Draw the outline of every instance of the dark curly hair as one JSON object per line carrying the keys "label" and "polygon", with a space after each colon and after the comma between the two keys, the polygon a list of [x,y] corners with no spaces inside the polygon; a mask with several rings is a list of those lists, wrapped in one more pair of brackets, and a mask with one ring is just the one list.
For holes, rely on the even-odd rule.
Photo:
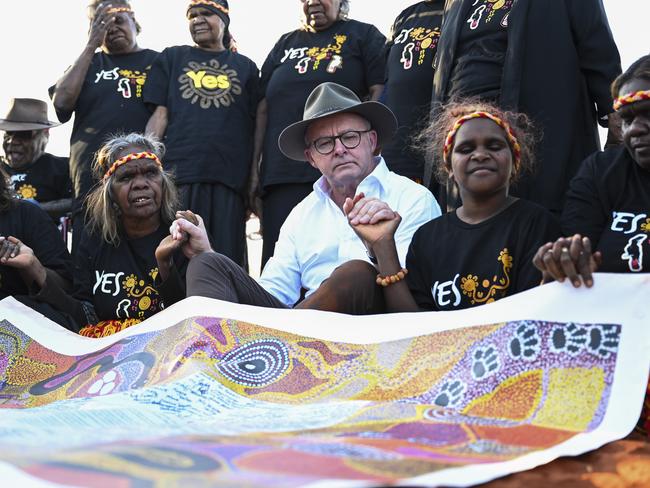
{"label": "dark curly hair", "polygon": [[462,101],[452,101],[441,107],[438,113],[422,131],[413,138],[412,147],[417,151],[423,153],[426,159],[434,162],[434,168],[437,179],[443,184],[447,181],[450,169],[450,164],[443,160],[443,149],[447,135],[459,118],[477,111],[487,112],[501,119],[510,125],[521,148],[520,165],[513,169],[512,183],[525,172],[532,172],[534,165],[534,147],[539,138],[538,134],[528,116],[522,113],[505,111],[490,103],[476,99],[466,99]]}
{"label": "dark curly hair", "polygon": [[642,57],[629,66],[627,70],[617,77],[611,85],[611,93],[613,98],[617,98],[622,95],[620,92],[621,87],[633,79],[641,79],[650,82],[650,54]]}

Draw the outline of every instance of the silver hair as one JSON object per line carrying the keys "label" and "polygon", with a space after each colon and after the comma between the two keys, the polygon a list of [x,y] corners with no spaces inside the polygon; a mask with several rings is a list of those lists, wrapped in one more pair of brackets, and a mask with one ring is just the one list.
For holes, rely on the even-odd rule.
{"label": "silver hair", "polygon": [[[352,0],[340,0],[339,11],[338,16],[338,20],[342,20],[345,21],[349,20],[350,2]],[[301,16],[301,29],[307,31],[314,32],[314,29],[304,20],[306,20],[302,14]]]}
{"label": "silver hair", "polygon": [[[93,172],[96,178],[101,182],[88,196],[86,200],[87,209],[86,216],[90,230],[101,234],[105,241],[115,246],[120,244],[120,221],[121,211],[114,198],[112,190],[115,174],[111,174],[105,181],[103,177],[109,167],[117,160],[117,156],[130,146],[138,147],[147,152],[153,153],[162,161],[165,151],[164,144],[153,137],[138,133],[114,135],[97,151],[93,165]],[[178,193],[172,176],[168,171],[161,170],[162,180],[162,192],[160,214],[163,224],[170,224],[174,219],[179,204]]]}
{"label": "silver hair", "polygon": [[47,145],[49,141],[49,129],[43,129],[41,130],[37,130],[35,134],[32,142],[34,145],[34,161],[41,157],[45,151]]}
{"label": "silver hair", "polygon": [[349,20],[350,0],[341,0],[340,2],[339,17],[340,20]]}

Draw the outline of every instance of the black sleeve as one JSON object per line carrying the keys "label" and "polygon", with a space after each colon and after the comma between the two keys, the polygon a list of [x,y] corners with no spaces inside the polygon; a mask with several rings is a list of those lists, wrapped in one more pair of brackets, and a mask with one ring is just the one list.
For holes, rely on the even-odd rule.
{"label": "black sleeve", "polygon": [[166,280],[157,285],[157,289],[162,300],[166,307],[167,307],[185,298],[186,294],[185,285],[185,274],[184,269],[180,269],[176,266],[172,266],[170,270],[170,274]]}
{"label": "black sleeve", "polygon": [[59,191],[58,199],[72,198],[72,182],[70,177],[69,168],[69,158],[65,157],[61,157],[57,159],[61,161],[57,168],[57,172],[56,176],[57,180],[57,184],[56,186]]}
{"label": "black sleeve", "polygon": [[283,35],[277,42],[267,56],[262,66],[261,70],[259,87],[260,99],[264,98],[265,96],[269,81],[273,73],[277,66],[277,53],[282,51],[282,45],[286,35]]}
{"label": "black sleeve", "polygon": [[[57,110],[55,106],[55,111],[58,119],[61,123],[65,123],[71,119],[74,111]],[[53,99],[56,87],[56,83],[48,88],[48,94],[51,100]],[[89,72],[91,72],[93,64],[95,60],[95,56],[94,55],[89,68]],[[66,70],[66,73],[70,69],[70,65]],[[85,84],[85,79],[82,83],[82,91],[84,82]],[[80,91],[79,98],[81,95]]]}
{"label": "black sleeve", "polygon": [[602,203],[599,193],[596,176],[596,169],[599,153],[595,153],[583,161],[578,172],[571,181],[566,197],[561,219],[562,232],[566,237],[577,233],[590,238],[594,250],[597,246],[598,242],[607,224],[608,214]]}
{"label": "black sleeve", "polygon": [[425,311],[430,311],[437,310],[431,294],[428,283],[422,271],[425,267],[422,261],[418,256],[418,245],[419,239],[417,239],[417,230],[408,249],[406,260],[406,267],[408,271],[406,278],[408,286],[415,301],[419,308]]}
{"label": "black sleeve", "polygon": [[94,257],[95,253],[92,251],[97,251],[102,244],[101,239],[89,234],[84,230],[74,254],[74,262],[73,281],[74,285],[73,290],[73,294],[76,299],[89,303],[93,303],[93,293],[94,277],[91,270],[95,269]]}
{"label": "black sleeve", "polygon": [[29,223],[24,227],[25,235],[19,238],[32,249],[35,255],[43,266],[57,273],[66,280],[72,281],[72,261],[63,241],[61,234],[49,216],[38,206],[31,204],[23,204],[22,209],[24,222]]}
{"label": "black sleeve", "polygon": [[[73,112],[69,111],[58,110],[55,106],[55,111],[59,122],[64,123],[70,120],[72,116]],[[56,86],[57,85],[53,85],[48,88],[48,94],[51,100],[53,99]]]}
{"label": "black sleeve", "polygon": [[548,211],[538,213],[535,217],[528,220],[528,223],[521,238],[525,244],[522,248],[522,259],[519,265],[517,276],[515,293],[527,290],[539,285],[541,283],[542,275],[540,271],[533,265],[533,258],[540,246],[547,242],[554,241],[562,235],[561,229],[558,219]]}
{"label": "black sleeve", "polygon": [[620,56],[610,28],[602,0],[567,0],[566,3],[581,71],[585,78],[591,101],[596,107],[600,119],[613,111],[610,86],[613,81],[621,72]]}
{"label": "black sleeve", "polygon": [[249,94],[250,106],[249,110],[252,118],[255,119],[258,104],[262,97],[260,87],[260,73],[258,68],[256,64],[252,61],[250,61],[251,68],[251,74],[248,81],[247,86],[247,90]]}
{"label": "black sleeve", "polygon": [[[58,230],[49,217],[41,209],[34,206],[34,209],[29,209],[30,235],[30,241],[35,240],[31,246],[42,265],[48,269],[47,277],[44,285],[40,290],[34,289],[29,291],[37,301],[47,303],[56,309],[72,317],[78,327],[88,324],[88,316],[83,304],[71,296],[64,290],[62,285],[73,280],[72,262]],[[51,274],[56,271],[56,275]],[[62,282],[60,278],[65,278]]]}
{"label": "black sleeve", "polygon": [[143,102],[150,108],[158,106],[167,106],[168,102],[168,91],[170,80],[171,58],[170,48],[167,48],[157,55],[153,62],[147,77],[147,81],[144,86],[143,93]]}
{"label": "black sleeve", "polygon": [[39,289],[30,289],[30,293],[31,297],[39,302],[48,304],[56,310],[65,314],[73,320],[67,322],[67,328],[77,333],[84,325],[91,323],[96,323],[97,320],[91,304],[82,302],[77,300],[65,291],[60,285],[59,281],[48,272],[44,286]]}
{"label": "black sleeve", "polygon": [[379,84],[383,84],[385,79],[386,61],[386,38],[376,27],[371,25],[368,29],[365,38],[361,40],[361,50],[365,68],[365,77],[368,87]]}

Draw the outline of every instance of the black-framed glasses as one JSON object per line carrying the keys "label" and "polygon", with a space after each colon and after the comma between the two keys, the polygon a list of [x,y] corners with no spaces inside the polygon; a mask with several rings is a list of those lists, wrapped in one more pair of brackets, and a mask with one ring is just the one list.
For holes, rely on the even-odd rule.
{"label": "black-framed glasses", "polygon": [[353,149],[360,145],[361,139],[361,134],[369,132],[373,129],[366,130],[353,130],[347,131],[337,136],[322,137],[315,140],[311,143],[316,150],[318,152],[323,155],[328,155],[334,150],[337,138],[347,149]]}

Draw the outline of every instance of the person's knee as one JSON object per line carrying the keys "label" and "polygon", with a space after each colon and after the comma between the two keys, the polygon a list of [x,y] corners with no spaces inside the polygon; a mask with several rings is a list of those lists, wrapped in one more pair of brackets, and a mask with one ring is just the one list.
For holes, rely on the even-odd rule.
{"label": "person's knee", "polygon": [[346,285],[356,288],[361,285],[374,285],[376,279],[377,271],[373,265],[363,260],[352,260],[344,263],[335,269],[331,276],[337,278],[337,284],[345,286]]}
{"label": "person's knee", "polygon": [[204,252],[192,258],[188,264],[187,273],[188,277],[198,278],[206,275],[215,276],[225,276],[233,266],[237,265],[228,257],[219,253],[213,252]]}

